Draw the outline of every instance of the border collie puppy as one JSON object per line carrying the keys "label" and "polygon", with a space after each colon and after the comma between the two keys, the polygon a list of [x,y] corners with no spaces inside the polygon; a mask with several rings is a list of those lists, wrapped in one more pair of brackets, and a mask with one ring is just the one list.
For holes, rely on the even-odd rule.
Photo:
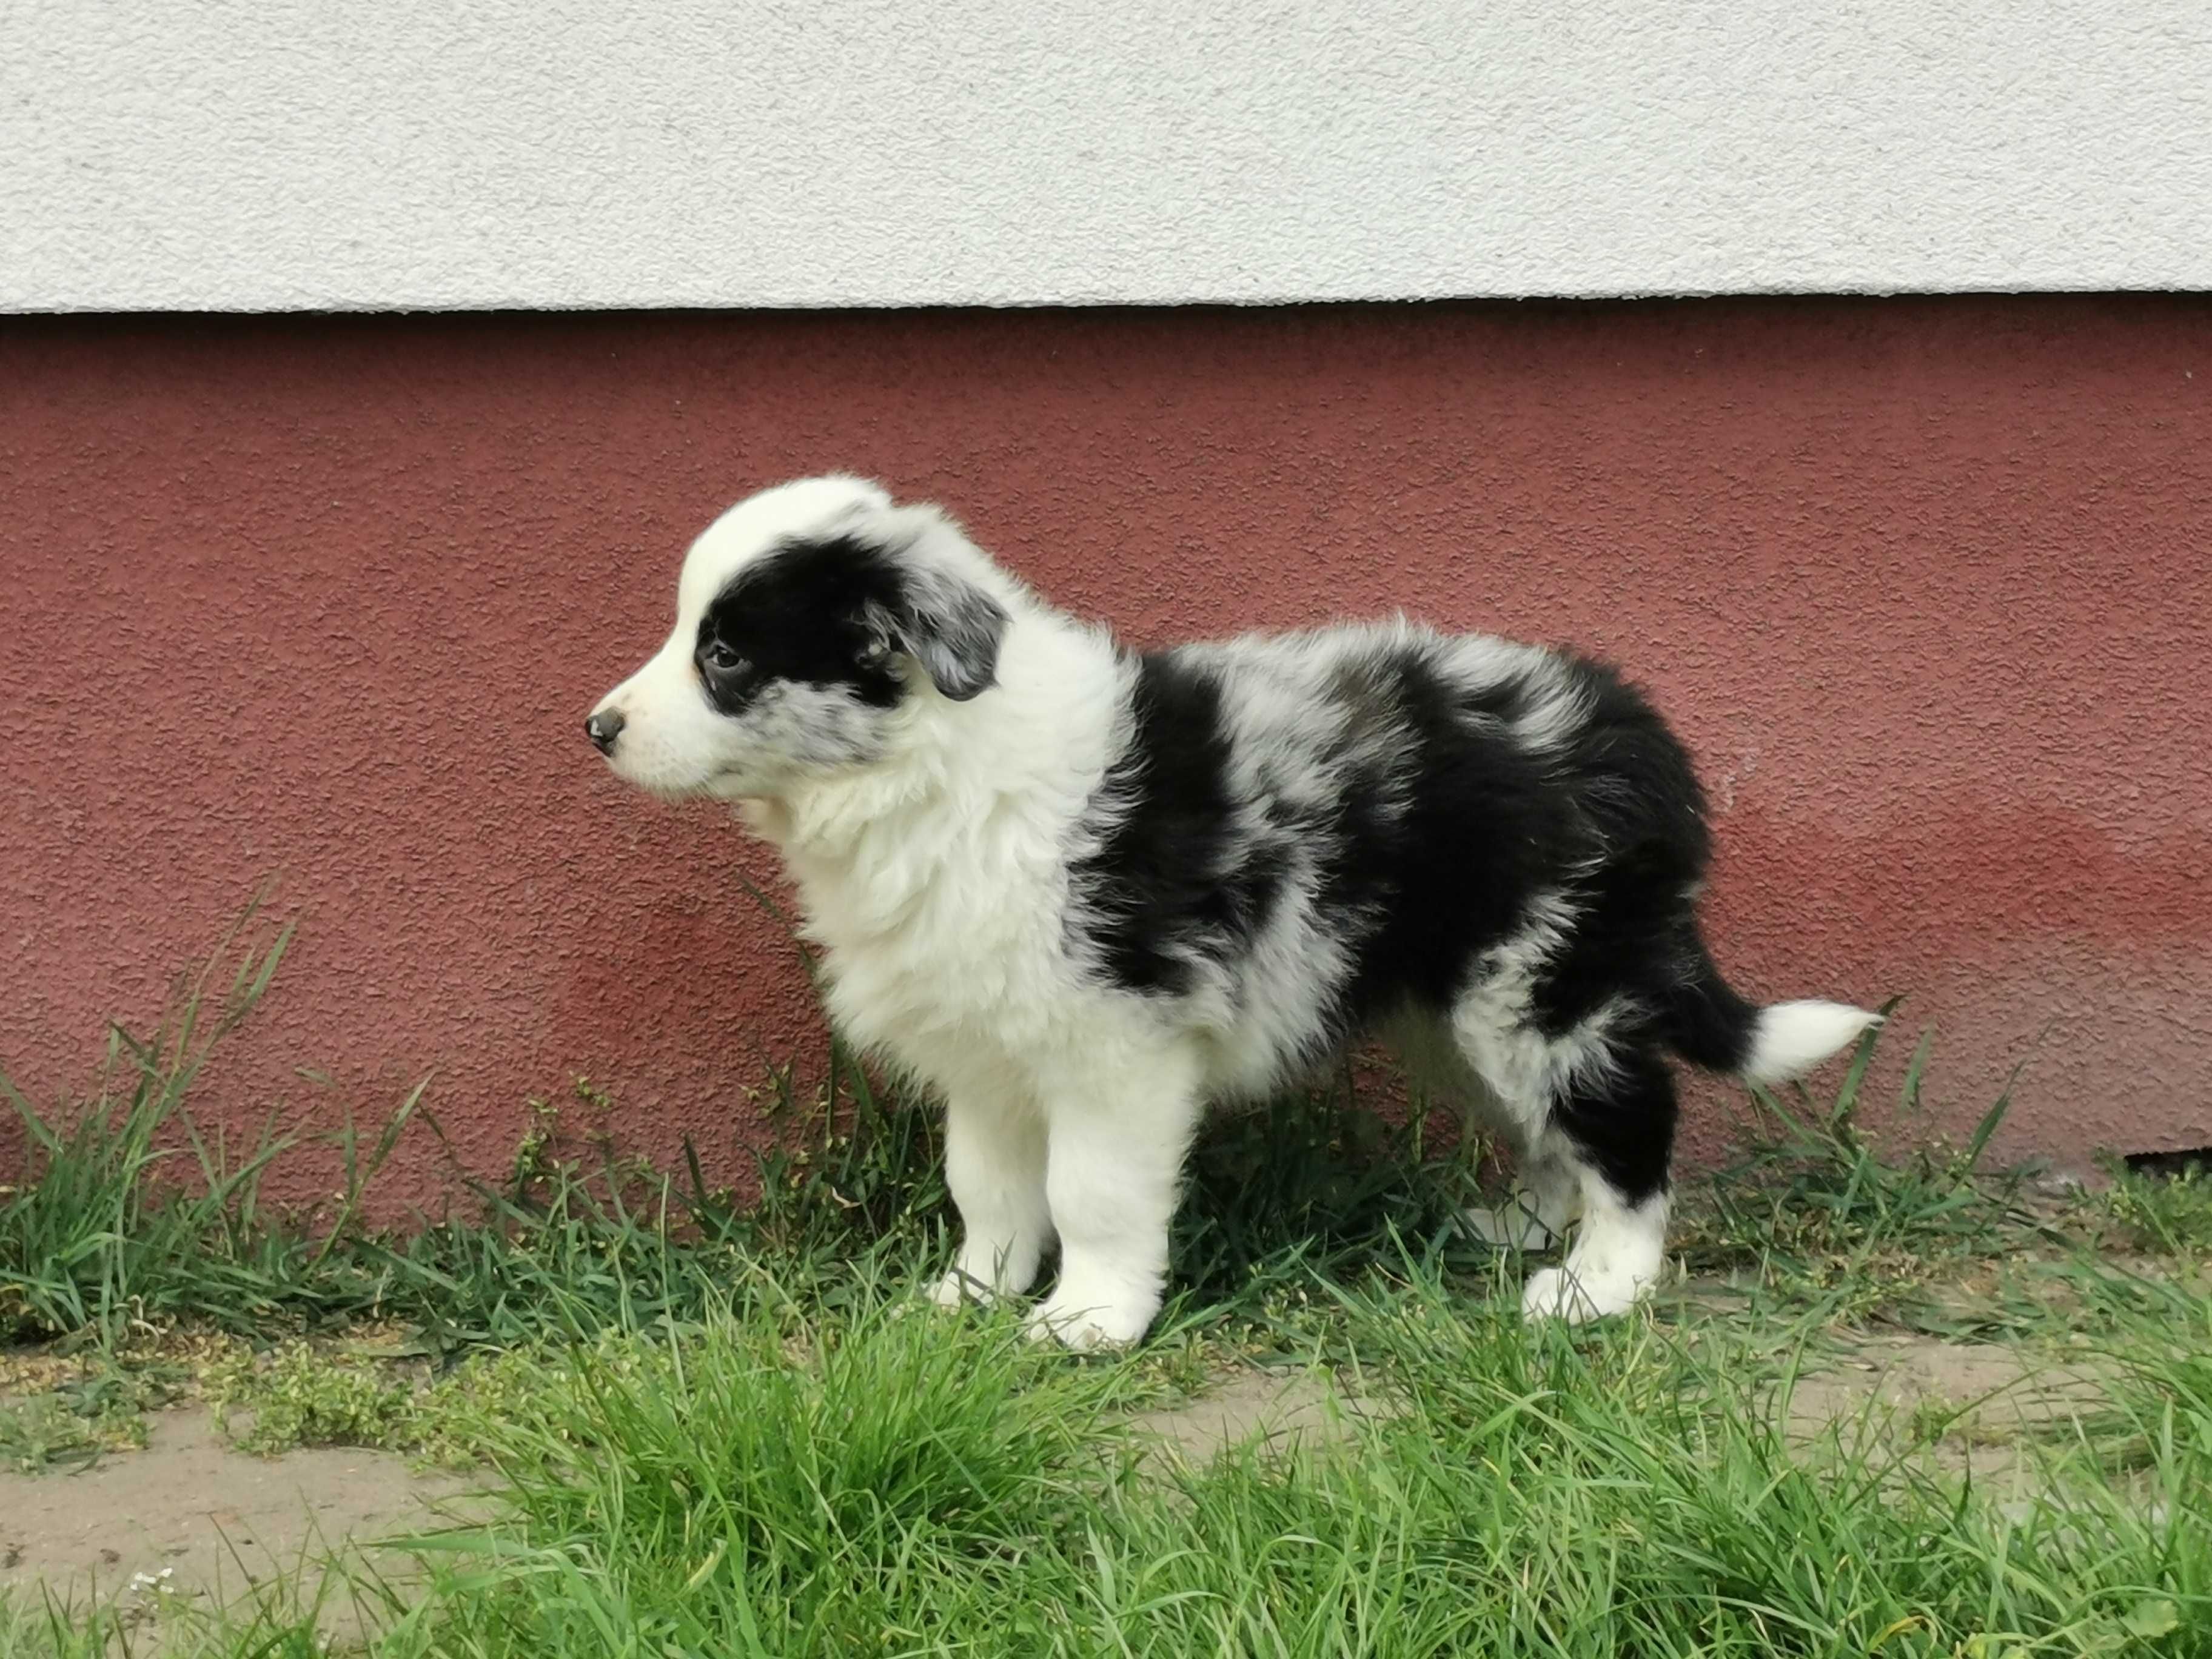
{"label": "border collie puppy", "polygon": [[931,506],[900,506],[869,483],[830,477],[772,488],[728,510],[689,550],[668,641],[587,717],[586,732],[621,779],[663,795],[723,798],[781,852],[824,962],[830,1014],[843,1032],[939,1093],[946,1112],[947,1175],[964,1236],[937,1301],[1024,1292],[1056,1238],[1060,1267],[1035,1327],[1079,1348],[1138,1339],[1159,1309],[1181,1166],[1206,1102],[1261,1096],[1310,1073],[1362,1033],[1377,1032],[1516,1149],[1521,1191],[1474,1223],[1501,1243],[1572,1243],[1526,1284],[1524,1313],[1580,1319],[1626,1310],[1661,1271],[1677,1103],[1669,1056],[1748,1079],[1783,1079],[1838,1052],[1875,1018],[1828,1001],[1753,1006],[1725,983],[1700,936],[1694,907],[1710,846],[1701,795],[1686,753],[1640,696],[1595,662],[1491,637],[1437,634],[1400,620],[1139,653],[1042,602]]}

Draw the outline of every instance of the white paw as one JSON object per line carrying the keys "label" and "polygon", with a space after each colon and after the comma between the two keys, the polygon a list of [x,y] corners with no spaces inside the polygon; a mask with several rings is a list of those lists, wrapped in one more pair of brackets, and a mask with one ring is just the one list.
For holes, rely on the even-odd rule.
{"label": "white paw", "polygon": [[1648,1282],[1620,1273],[1594,1273],[1579,1278],[1562,1266],[1540,1269],[1528,1279],[1522,1299],[1522,1317],[1531,1321],[1557,1317],[1571,1325],[1627,1311],[1639,1299]]}
{"label": "white paw", "polygon": [[1076,1352],[1091,1352],[1129,1346],[1143,1337],[1157,1310],[1157,1304],[1134,1304],[1085,1296],[1065,1297],[1057,1291],[1041,1305],[1027,1329],[1032,1340],[1054,1340]]}

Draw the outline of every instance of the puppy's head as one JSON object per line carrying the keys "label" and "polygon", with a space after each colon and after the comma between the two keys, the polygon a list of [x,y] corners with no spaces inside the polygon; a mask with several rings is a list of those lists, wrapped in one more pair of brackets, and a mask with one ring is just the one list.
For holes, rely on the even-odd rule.
{"label": "puppy's head", "polygon": [[889,755],[921,702],[971,700],[993,686],[1001,638],[1009,619],[1004,581],[951,522],[931,507],[897,507],[878,487],[853,478],[825,477],[790,483],[754,495],[723,514],[691,546],[679,579],[675,629],[658,653],[602,700],[586,721],[587,734],[623,779],[661,794],[773,799],[799,782],[870,764]]}

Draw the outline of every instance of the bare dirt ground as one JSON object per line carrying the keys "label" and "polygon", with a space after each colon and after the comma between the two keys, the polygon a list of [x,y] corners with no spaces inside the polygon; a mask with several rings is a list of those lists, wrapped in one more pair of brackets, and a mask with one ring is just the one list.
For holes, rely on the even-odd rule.
{"label": "bare dirt ground", "polygon": [[438,1506],[459,1497],[468,1483],[448,1475],[415,1470],[399,1455],[354,1449],[306,1449],[269,1459],[238,1452],[222,1443],[204,1408],[190,1407],[153,1413],[145,1449],[109,1453],[78,1473],[0,1474],[0,1585],[78,1598],[95,1584],[103,1592],[158,1584],[169,1592],[228,1598],[276,1571],[296,1567],[343,1545],[439,1525]]}
{"label": "bare dirt ground", "polygon": [[1324,1378],[1310,1372],[1244,1370],[1221,1374],[1200,1396],[1178,1406],[1139,1413],[1128,1425],[1156,1460],[1177,1460],[1195,1465],[1205,1464],[1230,1447],[1262,1437],[1272,1449],[1325,1445],[1346,1437],[1352,1420],[1378,1409],[1374,1404],[1334,1390]]}

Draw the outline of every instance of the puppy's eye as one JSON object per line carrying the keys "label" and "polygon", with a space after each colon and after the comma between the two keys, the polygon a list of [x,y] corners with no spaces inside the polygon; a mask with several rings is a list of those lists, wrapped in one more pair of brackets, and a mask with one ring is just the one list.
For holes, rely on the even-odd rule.
{"label": "puppy's eye", "polygon": [[718,639],[708,642],[702,650],[702,659],[708,667],[718,672],[727,673],[734,672],[744,665],[744,658],[725,641]]}

